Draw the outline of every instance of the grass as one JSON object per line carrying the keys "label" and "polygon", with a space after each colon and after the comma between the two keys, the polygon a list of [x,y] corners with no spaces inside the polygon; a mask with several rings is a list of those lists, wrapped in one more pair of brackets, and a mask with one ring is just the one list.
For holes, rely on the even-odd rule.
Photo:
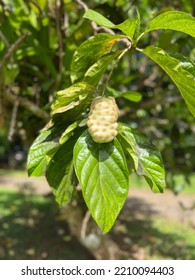
{"label": "grass", "polygon": [[[165,220],[161,218],[162,219],[156,219],[152,221],[154,228],[158,229],[166,238],[163,240],[161,240],[160,236],[157,238],[155,247],[154,245],[153,247],[154,251],[152,255],[153,259],[163,256],[167,257],[167,252],[169,252],[169,255],[174,259],[189,259],[194,260],[195,258],[195,239],[194,230],[193,228],[189,226],[185,226],[176,222],[170,221]],[[150,247],[150,251],[151,253],[151,249]]]}
{"label": "grass", "polygon": [[[0,188],[0,259],[83,259],[93,259],[93,256],[81,244],[74,236],[71,236],[70,231],[63,212],[54,201],[53,196],[40,196],[27,192],[8,190]],[[129,209],[127,205],[123,210],[110,234],[124,252],[126,252],[126,259],[140,258],[134,255],[135,252],[144,251],[144,259],[195,259],[195,240],[194,229],[189,226],[185,226],[177,222],[168,221],[160,217],[152,218],[144,212],[140,215],[135,215],[139,209]],[[128,243],[122,242],[126,239],[131,241]],[[150,204],[146,210],[149,213]]]}
{"label": "grass", "polygon": [[144,248],[145,254],[145,259],[158,259],[191,260],[195,260],[195,240],[194,229],[188,226],[185,226],[176,222],[166,220],[162,218],[158,218],[149,220],[143,221],[141,226],[141,221],[136,220],[132,221],[133,226],[134,224],[133,231],[129,231],[129,234],[134,241],[140,248]]}
{"label": "grass", "polygon": [[[195,174],[190,175],[189,178],[189,182],[186,182],[183,175],[177,174],[179,175],[175,175],[174,180],[175,178],[176,187],[175,185],[175,190],[179,192],[181,191],[188,194],[193,193],[195,193]],[[137,174],[133,173],[130,176],[130,187],[140,188],[144,188],[147,187],[148,189],[148,186],[145,180],[142,176],[138,176]]]}
{"label": "grass", "polygon": [[22,177],[27,177],[28,175],[27,176],[27,171],[25,170],[20,170],[4,169],[0,169],[0,176],[7,176]]}
{"label": "grass", "polygon": [[26,193],[1,189],[0,190],[0,259],[49,259],[91,259],[93,258],[89,252],[84,248],[76,238],[70,235],[69,227],[62,215],[61,211],[58,206],[54,201],[53,197],[47,197],[35,195],[31,193]]}
{"label": "grass", "polygon": [[[0,259],[93,259],[93,256],[81,244],[75,237],[71,236],[68,224],[63,216],[63,212],[54,201],[54,197],[39,196],[29,192],[15,191],[0,187]],[[126,252],[126,259],[140,258],[134,255],[133,251],[139,252],[139,250],[143,251],[144,259],[195,259],[195,237],[193,228],[179,223],[166,220],[161,217],[155,219],[143,214],[144,213],[150,212],[150,205],[148,205],[139,218],[134,214],[140,209],[129,209],[125,207],[118,219],[118,220],[110,234],[116,241],[124,252]],[[130,187],[143,188],[149,188],[143,178],[133,174],[130,177]],[[14,170],[0,170],[0,176],[27,177],[26,171]],[[191,183],[185,185],[184,193],[188,194],[195,193],[195,174],[190,177]],[[177,175],[176,180],[179,184],[183,179],[182,175]],[[119,225],[126,229],[117,233],[117,226]],[[124,238],[130,240],[130,245],[123,243]],[[139,204],[142,205],[142,200]]]}
{"label": "grass", "polygon": [[[140,211],[136,209],[132,212],[129,207],[129,209],[123,210],[121,215],[119,216],[118,223],[119,228],[122,227],[123,235],[118,234],[114,232],[112,235],[116,242],[121,242],[121,249],[124,251],[129,252],[125,258],[126,259],[134,259],[159,260],[163,259],[176,260],[195,260],[195,241],[194,228],[189,225],[184,225],[179,222],[174,221],[170,221],[160,216],[153,217],[146,213],[143,215]],[[144,207],[145,211],[149,212],[150,205]],[[121,240],[126,240],[124,239],[128,238],[128,243],[124,244]]]}
{"label": "grass", "polygon": [[[190,194],[191,193],[195,193],[195,174],[190,175],[189,178],[189,182],[185,182],[184,177],[181,173],[181,175],[177,175],[175,176],[175,180],[178,190],[180,187],[182,192]],[[136,173],[132,173],[130,176],[130,187],[139,188],[148,188],[148,185],[145,180],[142,176],[138,176]],[[28,176],[26,170],[8,170],[0,169],[0,176],[9,176],[26,178]]]}

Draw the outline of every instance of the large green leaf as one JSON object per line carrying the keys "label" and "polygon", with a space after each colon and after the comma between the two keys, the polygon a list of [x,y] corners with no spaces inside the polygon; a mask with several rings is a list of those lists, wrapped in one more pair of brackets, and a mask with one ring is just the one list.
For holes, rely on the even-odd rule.
{"label": "large green leaf", "polygon": [[165,185],[165,172],[163,162],[160,153],[155,146],[150,143],[145,136],[132,129],[128,126],[124,124],[119,124],[119,134],[118,138],[121,142],[123,146],[132,158],[134,162],[135,169],[138,175],[143,175],[153,191],[156,192],[163,192]]}
{"label": "large green leaf", "polygon": [[181,93],[189,109],[195,118],[195,79],[193,75],[192,74],[192,69],[187,68],[185,64],[167,54],[163,49],[152,46],[149,46],[143,50],[144,55],[145,54],[153,60],[163,68],[164,70],[171,78],[177,86]]}
{"label": "large green leaf", "polygon": [[85,82],[80,82],[76,84],[74,84],[68,88],[62,91],[58,92],[55,98],[51,107],[52,110],[51,113],[55,121],[55,119],[59,117],[54,115],[60,115],[59,119],[65,121],[72,121],[76,118],[83,113],[90,104],[93,98],[93,95],[95,91],[95,88]]}
{"label": "large green leaf", "polygon": [[74,171],[72,157],[73,159],[73,148],[75,143],[77,139],[76,137],[71,138],[71,139],[61,146],[56,153],[52,158],[46,172],[46,177],[50,186],[51,186],[52,190],[56,197],[56,201],[61,205],[65,205],[66,204],[72,200],[76,185],[77,182]]}
{"label": "large green leaf", "polygon": [[177,11],[169,11],[164,13],[163,13],[158,16],[151,21],[148,26],[144,33],[146,33],[153,30],[160,29],[171,29],[176,31],[180,31],[195,37],[195,18],[188,14],[183,12]]}
{"label": "large green leaf", "polygon": [[84,18],[86,18],[93,21],[99,25],[102,26],[112,29],[118,29],[122,31],[123,33],[127,35],[132,39],[138,36],[140,26],[139,28],[140,23],[139,16],[138,12],[136,18],[128,19],[123,22],[120,24],[116,25],[114,24],[106,18],[94,10],[88,9],[84,15]]}
{"label": "large green leaf", "polygon": [[48,130],[42,130],[40,134],[36,139],[30,149],[28,154],[27,167],[29,176],[40,176],[44,175],[46,168],[50,161],[52,156],[55,154],[60,145],[59,142],[59,134],[60,130],[56,127],[57,128],[52,128]]}
{"label": "large green leaf", "polygon": [[55,98],[53,102],[51,107],[52,111],[52,115],[56,114],[57,113],[61,113],[66,111],[69,110],[69,107],[76,106],[75,104],[81,100],[82,100],[82,97],[90,94],[94,92],[94,88],[90,85],[85,82],[80,82],[75,84],[74,84],[68,88],[65,89],[58,92],[57,93]]}
{"label": "large green leaf", "polygon": [[91,66],[85,74],[84,79],[84,81],[88,83],[94,85],[92,86],[97,86],[108,66],[115,58],[117,58],[122,51],[116,51],[108,54],[99,59],[96,63]]}
{"label": "large green leaf", "polygon": [[108,232],[113,225],[127,197],[129,185],[129,178],[128,169],[121,145],[116,138],[112,142],[103,144],[98,144],[93,141],[87,129],[80,137],[76,143],[74,149],[74,165],[78,179],[82,188],[83,195],[90,212],[100,228],[104,233]]}
{"label": "large green leaf", "polygon": [[71,76],[72,82],[76,82],[82,79],[84,76],[88,68],[96,62],[104,55],[108,53],[111,49],[114,43],[118,40],[122,38],[124,38],[120,35],[116,35],[101,33],[103,34],[98,34],[92,37],[91,37],[79,46],[74,55],[72,60],[71,67]]}

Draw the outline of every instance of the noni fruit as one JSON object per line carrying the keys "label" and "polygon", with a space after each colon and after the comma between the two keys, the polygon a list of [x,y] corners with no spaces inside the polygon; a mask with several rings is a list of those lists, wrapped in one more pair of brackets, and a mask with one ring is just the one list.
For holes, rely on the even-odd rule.
{"label": "noni fruit", "polygon": [[98,97],[96,98],[95,98],[91,105],[87,123],[88,129],[89,132],[93,139],[96,143],[106,143],[112,141],[114,138],[118,133],[117,128],[118,130],[118,125],[117,121],[119,113],[119,111],[116,103],[114,98],[112,97],[104,98],[106,97]]}

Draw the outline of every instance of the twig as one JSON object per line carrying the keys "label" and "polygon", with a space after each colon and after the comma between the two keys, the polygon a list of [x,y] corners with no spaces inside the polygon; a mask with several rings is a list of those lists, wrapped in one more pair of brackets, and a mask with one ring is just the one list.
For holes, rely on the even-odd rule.
{"label": "twig", "polygon": [[[9,49],[10,45],[6,37],[0,29],[0,37],[4,43],[7,49]],[[13,65],[14,62],[13,55],[11,55],[10,60],[10,61]]]}
{"label": "twig", "polygon": [[56,0],[56,18],[55,16],[56,24],[56,28],[58,40],[58,54],[59,58],[58,65],[58,74],[56,78],[55,83],[52,90],[53,93],[57,90],[61,82],[63,75],[63,59],[64,55],[63,48],[63,38],[61,26],[60,22],[61,14],[60,12],[61,2],[60,0]]}
{"label": "twig", "polygon": [[15,131],[16,121],[19,104],[19,102],[17,99],[14,104],[12,113],[10,125],[9,129],[8,140],[11,141],[13,140],[13,138]]}
{"label": "twig", "polygon": [[15,43],[10,46],[12,47],[10,47],[5,55],[2,60],[0,64],[0,72],[6,63],[10,58],[19,45],[29,34],[29,32],[27,32],[25,33],[15,41]]}
{"label": "twig", "polygon": [[40,14],[44,13],[43,12],[39,5],[34,1],[32,0],[27,0],[31,3],[39,10]]}
{"label": "twig", "polygon": [[0,4],[2,7],[2,8],[4,11],[9,10],[9,6],[4,3],[3,0],[0,0]]}
{"label": "twig", "polygon": [[[104,27],[98,27],[96,23],[91,21],[90,23],[92,27],[95,32],[96,33],[102,30],[107,33],[112,34],[113,34],[114,36],[115,32],[108,28]],[[89,9],[87,5],[81,0],[74,0],[86,11]]]}
{"label": "twig", "polygon": [[0,37],[4,43],[7,49],[8,47],[9,49],[10,44],[9,46],[9,43],[7,39],[1,30],[0,31]]}
{"label": "twig", "polygon": [[131,49],[131,45],[132,46],[130,41],[129,41],[126,42],[125,40],[125,44],[127,44],[127,42],[128,42],[128,47],[123,50],[120,54],[115,61],[111,70],[106,81],[102,94],[103,95],[104,95],[106,88],[108,85],[108,83],[112,75],[114,70],[120,59],[124,56],[127,51]]}
{"label": "twig", "polygon": [[64,23],[62,29],[63,30],[64,30],[65,37],[66,36],[68,36],[69,24],[69,17],[68,12],[67,14],[64,10]]}
{"label": "twig", "polygon": [[0,76],[0,129],[3,125],[4,121],[4,114],[3,99],[3,81],[1,75]]}
{"label": "twig", "polygon": [[129,11],[131,9],[132,7],[133,6],[136,4],[137,0],[133,0],[131,4],[130,5]]}
{"label": "twig", "polygon": [[49,114],[40,108],[32,102],[25,98],[14,94],[8,91],[7,91],[4,97],[6,99],[13,104],[15,104],[16,101],[19,102],[19,105],[25,108],[33,113],[38,117],[41,119],[42,119],[47,122],[50,118]]}
{"label": "twig", "polygon": [[91,216],[89,211],[87,211],[83,219],[81,227],[81,240],[83,240],[86,236],[87,229],[87,225],[89,221]]}
{"label": "twig", "polygon": [[88,6],[81,0],[76,0],[77,3],[81,6],[82,6],[82,7],[86,12],[88,10]]}

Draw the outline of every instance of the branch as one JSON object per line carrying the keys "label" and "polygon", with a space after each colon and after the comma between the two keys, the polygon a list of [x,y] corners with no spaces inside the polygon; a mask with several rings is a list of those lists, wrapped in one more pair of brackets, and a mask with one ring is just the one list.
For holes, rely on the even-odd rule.
{"label": "branch", "polygon": [[[4,43],[6,48],[9,49],[10,47],[10,45],[6,37],[0,29],[0,37]],[[13,65],[14,62],[13,55],[11,55],[10,60],[10,61]]]}
{"label": "branch", "polygon": [[81,240],[83,240],[86,236],[88,222],[89,222],[91,215],[89,211],[87,211],[82,222],[81,231]]}
{"label": "branch", "polygon": [[0,64],[0,73],[2,69],[7,62],[10,58],[19,45],[29,34],[29,32],[27,32],[25,33],[15,41],[15,43],[10,46],[12,47],[10,47],[5,55],[2,60]]}
{"label": "branch", "polygon": [[29,0],[29,3],[31,3],[38,9],[40,14],[44,13],[43,12],[39,5],[34,1],[33,0]]}
{"label": "branch", "polygon": [[25,108],[30,111],[39,118],[42,119],[47,122],[50,118],[49,114],[40,108],[32,102],[28,100],[27,99],[17,95],[10,93],[12,92],[7,91],[5,95],[4,96],[5,99],[13,104],[15,104],[15,102],[19,102],[19,105]]}
{"label": "branch", "polygon": [[7,39],[1,30],[0,31],[0,37],[4,43],[7,49],[9,48],[9,43]]}
{"label": "branch", "polygon": [[52,90],[53,93],[57,90],[61,82],[63,75],[63,59],[64,55],[63,48],[63,38],[61,26],[61,14],[60,10],[61,6],[61,2],[60,0],[56,0],[56,7],[55,5],[56,11],[55,10],[56,18],[55,16],[56,24],[56,28],[58,40],[58,54],[59,58],[58,65],[58,75],[57,75],[55,83]]}
{"label": "branch", "polygon": [[10,125],[9,129],[8,140],[11,141],[13,140],[13,138],[15,131],[16,122],[18,110],[19,105],[19,101],[17,99],[14,104],[12,113]]}
{"label": "branch", "polygon": [[0,4],[2,7],[3,11],[10,10],[9,6],[4,3],[3,0],[0,0]]}

